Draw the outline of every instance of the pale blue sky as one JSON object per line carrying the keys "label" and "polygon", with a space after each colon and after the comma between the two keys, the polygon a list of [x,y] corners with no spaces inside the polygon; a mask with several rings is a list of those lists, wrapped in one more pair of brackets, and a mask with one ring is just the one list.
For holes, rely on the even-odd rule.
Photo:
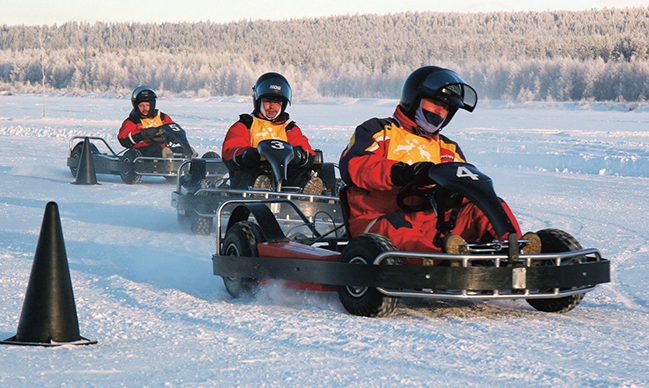
{"label": "pale blue sky", "polygon": [[575,10],[648,6],[649,1],[629,0],[458,0],[450,1],[426,0],[286,0],[145,0],[0,0],[0,25],[24,25],[60,24],[70,21],[97,22],[187,22],[206,21],[221,22],[264,19],[279,20],[295,18],[353,14],[384,14],[410,11],[469,12]]}

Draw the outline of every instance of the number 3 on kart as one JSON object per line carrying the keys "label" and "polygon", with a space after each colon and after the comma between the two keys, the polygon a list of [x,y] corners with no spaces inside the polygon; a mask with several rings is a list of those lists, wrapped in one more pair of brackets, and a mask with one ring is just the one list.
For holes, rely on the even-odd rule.
{"label": "number 3 on kart", "polygon": [[279,141],[272,141],[271,144],[271,148],[281,150],[281,149],[285,149],[284,143]]}

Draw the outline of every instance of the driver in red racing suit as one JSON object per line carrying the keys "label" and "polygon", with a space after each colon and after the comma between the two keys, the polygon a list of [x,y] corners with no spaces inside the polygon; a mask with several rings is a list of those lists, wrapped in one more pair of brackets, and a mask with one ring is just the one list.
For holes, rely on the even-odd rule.
{"label": "driver in red racing suit", "polygon": [[153,89],[147,86],[140,86],[133,91],[131,99],[133,109],[130,113],[128,118],[124,120],[117,136],[120,144],[126,148],[133,149],[137,149],[143,156],[160,157],[160,156],[169,157],[172,152],[162,140],[162,136],[159,127],[168,124],[173,124],[174,122],[169,116],[155,109],[157,97]]}
{"label": "driver in red racing suit", "polygon": [[[433,164],[448,162],[465,162],[465,158],[458,144],[438,132],[448,123],[459,108],[472,112],[477,102],[477,93],[453,71],[437,67],[427,66],[414,71],[405,82],[400,102],[391,118],[373,118],[357,127],[348,145],[341,155],[340,168],[342,177],[347,185],[346,196],[349,207],[348,225],[352,238],[364,233],[377,233],[387,237],[399,250],[418,252],[468,253],[466,242],[490,242],[494,239],[503,239],[508,236],[498,236],[485,215],[477,206],[464,199],[444,215],[448,219],[452,211],[456,212],[455,225],[440,245],[434,243],[437,233],[437,215],[433,209],[416,212],[403,211],[397,204],[396,197],[399,190],[409,182],[427,177],[428,168]],[[526,253],[538,253],[540,242],[534,234],[528,234],[522,237],[534,239],[539,245],[532,249],[533,244],[529,244]],[[503,201],[503,205],[520,237],[520,227],[508,206]]]}
{"label": "driver in red racing suit", "polygon": [[323,190],[323,180],[314,174],[312,167],[315,153],[307,138],[286,111],[286,107],[291,101],[291,88],[285,77],[279,73],[269,72],[259,77],[253,89],[253,100],[254,110],[252,115],[244,114],[240,115],[240,119],[230,127],[223,142],[222,153],[223,160],[230,173],[231,188],[244,189],[251,187],[267,189],[271,187],[271,180],[266,168],[268,163],[262,158],[257,150],[257,145],[264,140],[282,140],[292,145],[295,157],[291,162],[288,171],[287,182],[288,186],[297,186],[302,188],[302,193],[321,195]]}

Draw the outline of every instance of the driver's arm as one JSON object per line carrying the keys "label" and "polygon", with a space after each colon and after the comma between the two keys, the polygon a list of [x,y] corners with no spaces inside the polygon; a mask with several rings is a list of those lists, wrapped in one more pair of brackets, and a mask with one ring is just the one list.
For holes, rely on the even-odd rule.
{"label": "driver's arm", "polygon": [[389,143],[389,138],[381,135],[385,130],[383,126],[387,124],[379,119],[371,119],[357,127],[351,140],[341,157],[340,163],[341,175],[347,185],[353,186],[372,191],[390,191],[396,188],[390,178],[390,170],[396,162],[385,158]]}
{"label": "driver's arm", "polygon": [[243,154],[245,150],[252,147],[252,144],[250,140],[250,132],[244,124],[239,121],[230,127],[223,142],[222,157],[225,160],[231,160],[236,156]]}
{"label": "driver's arm", "polygon": [[309,142],[307,137],[303,134],[300,128],[296,125],[287,126],[286,133],[288,142],[294,147],[301,147],[305,151],[312,155],[316,155],[312,148]]}

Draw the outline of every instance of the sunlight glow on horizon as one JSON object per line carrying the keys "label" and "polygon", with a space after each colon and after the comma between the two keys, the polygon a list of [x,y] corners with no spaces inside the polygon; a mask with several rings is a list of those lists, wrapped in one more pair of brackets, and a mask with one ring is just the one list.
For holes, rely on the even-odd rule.
{"label": "sunlight glow on horizon", "polygon": [[433,4],[428,0],[337,0],[304,2],[295,0],[285,0],[279,3],[271,3],[254,0],[240,0],[236,2],[230,2],[203,0],[186,0],[182,2],[167,0],[145,0],[138,2],[127,0],[113,0],[109,2],[96,3],[85,0],[61,0],[57,2],[38,0],[25,0],[18,2],[11,0],[0,0],[0,4],[3,11],[0,17],[0,25],[59,25],[72,21],[89,23],[102,22],[112,23],[131,22],[149,23],[210,21],[217,23],[223,23],[247,20],[281,20],[363,14],[381,14],[430,11],[437,12],[555,11],[560,10],[574,11],[592,9],[646,7],[646,2],[639,0],[571,0],[567,1],[553,0],[540,1],[532,0],[498,0],[494,1],[460,0],[450,3]]}

